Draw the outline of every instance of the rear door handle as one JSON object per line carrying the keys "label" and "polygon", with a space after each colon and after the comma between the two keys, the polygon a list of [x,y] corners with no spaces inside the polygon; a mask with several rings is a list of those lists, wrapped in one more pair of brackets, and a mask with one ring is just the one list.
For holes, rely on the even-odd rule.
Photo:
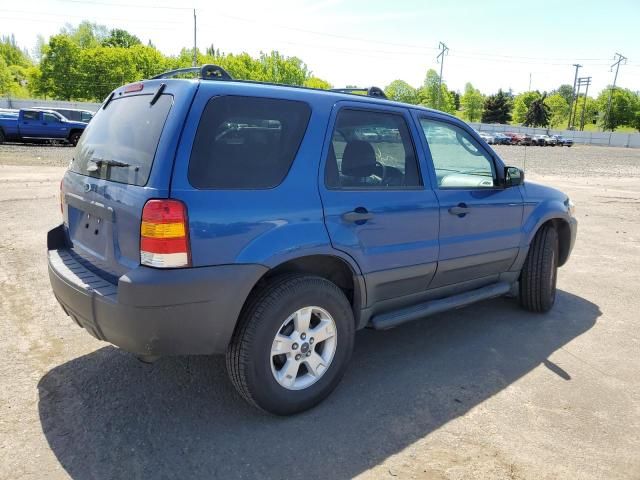
{"label": "rear door handle", "polygon": [[355,223],[356,222],[363,222],[371,219],[374,217],[373,213],[368,212],[367,208],[359,207],[352,211],[342,214],[342,219],[347,222]]}
{"label": "rear door handle", "polygon": [[459,203],[458,205],[450,208],[448,210],[450,214],[460,216],[458,217],[462,217],[464,216],[472,210],[464,203]]}

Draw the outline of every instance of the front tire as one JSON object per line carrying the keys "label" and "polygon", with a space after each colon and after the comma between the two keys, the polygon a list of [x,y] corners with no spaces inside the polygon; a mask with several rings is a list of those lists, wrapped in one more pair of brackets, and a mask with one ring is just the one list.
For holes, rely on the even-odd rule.
{"label": "front tire", "polygon": [[531,245],[521,273],[519,289],[519,297],[520,305],[525,309],[533,312],[542,313],[549,311],[555,303],[558,261],[558,237],[556,229],[550,225],[544,225],[536,234]]}
{"label": "front tire", "polygon": [[226,355],[227,369],[231,380],[238,392],[251,404],[263,410],[278,415],[289,415],[304,411],[318,404],[334,390],[342,378],[352,353],[354,337],[354,319],[350,304],[342,291],[333,283],[320,277],[301,275],[287,275],[276,279],[266,288],[254,294],[244,309]]}

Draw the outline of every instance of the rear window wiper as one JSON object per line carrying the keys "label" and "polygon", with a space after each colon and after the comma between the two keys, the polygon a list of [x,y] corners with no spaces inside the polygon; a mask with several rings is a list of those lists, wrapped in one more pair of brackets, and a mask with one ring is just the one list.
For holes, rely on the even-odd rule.
{"label": "rear window wiper", "polygon": [[105,165],[112,167],[127,167],[132,166],[128,163],[122,162],[116,160],[110,159],[94,158],[96,159],[90,159],[86,170],[89,172],[93,172],[97,171],[100,166]]}

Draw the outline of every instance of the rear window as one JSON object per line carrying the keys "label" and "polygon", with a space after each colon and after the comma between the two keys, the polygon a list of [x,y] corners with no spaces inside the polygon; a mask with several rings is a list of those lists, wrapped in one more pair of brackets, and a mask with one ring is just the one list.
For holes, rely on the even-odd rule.
{"label": "rear window", "polygon": [[146,184],[149,176],[159,139],[174,98],[170,95],[161,95],[154,105],[150,105],[151,95],[138,95],[111,100],[106,109],[101,109],[87,126],[77,146],[75,155],[70,166],[71,171],[89,176],[128,184],[141,186]]}
{"label": "rear window", "polygon": [[311,111],[306,103],[295,101],[253,97],[224,96],[212,98],[204,109],[194,142],[189,165],[188,178],[192,186],[203,189],[265,189],[275,187],[283,181],[296,155],[306,129]]}

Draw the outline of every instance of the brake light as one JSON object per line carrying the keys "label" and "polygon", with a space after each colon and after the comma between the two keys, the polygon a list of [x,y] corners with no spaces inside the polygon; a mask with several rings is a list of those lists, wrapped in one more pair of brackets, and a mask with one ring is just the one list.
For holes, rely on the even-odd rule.
{"label": "brake light", "polygon": [[174,268],[191,266],[190,254],[190,248],[188,234],[188,221],[186,207],[180,200],[148,200],[143,208],[140,234],[141,236],[140,246],[141,264],[158,268]]}
{"label": "brake light", "polygon": [[142,91],[144,87],[144,84],[140,83],[136,83],[134,84],[130,84],[126,86],[125,85],[124,92],[125,94],[135,92]]}

